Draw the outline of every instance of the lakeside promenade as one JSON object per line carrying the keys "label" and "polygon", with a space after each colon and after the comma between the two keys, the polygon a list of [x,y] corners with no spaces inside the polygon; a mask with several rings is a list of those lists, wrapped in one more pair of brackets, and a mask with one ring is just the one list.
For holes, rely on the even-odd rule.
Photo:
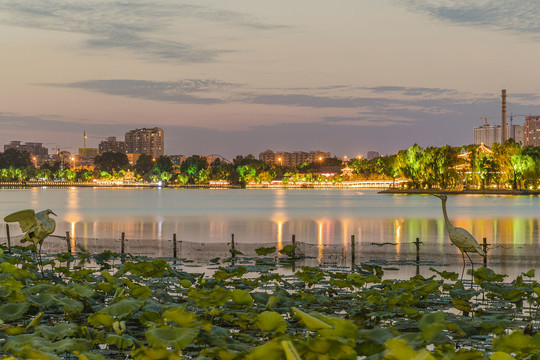
{"label": "lakeside promenade", "polygon": [[367,181],[346,181],[333,183],[331,182],[300,182],[283,184],[281,181],[276,181],[260,183],[251,183],[244,186],[229,184],[222,181],[212,182],[204,184],[186,184],[182,185],[174,184],[138,183],[125,183],[109,181],[87,182],[0,182],[0,188],[43,188],[47,187],[56,188],[69,188],[73,187],[90,188],[164,188],[164,187],[176,189],[239,189],[243,188],[248,189],[379,189],[381,194],[433,194],[442,193],[454,195],[464,194],[473,195],[526,195],[535,196],[540,195],[540,191],[536,190],[487,189],[466,189],[462,190],[450,189],[404,189],[396,186],[401,185],[401,182],[394,182],[390,180],[371,180]]}

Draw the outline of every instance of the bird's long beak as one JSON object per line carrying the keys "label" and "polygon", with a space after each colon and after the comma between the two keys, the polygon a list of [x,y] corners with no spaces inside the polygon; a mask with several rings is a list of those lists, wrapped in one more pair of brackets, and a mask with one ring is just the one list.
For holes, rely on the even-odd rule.
{"label": "bird's long beak", "polygon": [[56,214],[52,211],[50,211],[50,215],[51,214],[55,216],[57,216],[57,214]]}
{"label": "bird's long beak", "polygon": [[440,198],[442,197],[438,194],[432,194],[432,195],[437,197]]}

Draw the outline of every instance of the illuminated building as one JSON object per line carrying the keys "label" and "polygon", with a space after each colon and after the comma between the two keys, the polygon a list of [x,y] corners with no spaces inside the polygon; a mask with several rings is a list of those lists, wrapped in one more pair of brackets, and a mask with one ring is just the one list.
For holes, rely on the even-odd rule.
{"label": "illuminated building", "polygon": [[151,155],[154,159],[164,155],[164,132],[162,128],[155,127],[151,129],[143,128],[137,129],[126,132],[125,137],[126,153],[143,154]]}
{"label": "illuminated building", "polygon": [[259,160],[264,162],[268,164],[274,164],[282,166],[297,166],[303,163],[321,162],[325,159],[331,157],[331,154],[328,152],[315,151],[305,152],[298,151],[292,152],[277,152],[275,153],[271,150],[267,150],[260,153],[259,156]]}

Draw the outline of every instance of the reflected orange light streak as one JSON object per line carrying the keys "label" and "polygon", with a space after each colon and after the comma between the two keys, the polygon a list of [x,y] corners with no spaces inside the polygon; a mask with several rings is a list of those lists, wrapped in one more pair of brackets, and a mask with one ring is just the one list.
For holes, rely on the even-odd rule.
{"label": "reflected orange light streak", "polygon": [[277,226],[276,237],[276,246],[278,253],[277,254],[278,257],[281,257],[281,253],[279,253],[279,252],[283,247],[283,228],[285,221],[282,219],[274,219],[275,222]]}
{"label": "reflected orange light streak", "polygon": [[71,233],[70,238],[71,248],[72,254],[76,254],[76,239],[75,226],[76,222],[72,220],[71,225]]}
{"label": "reflected orange light streak", "polygon": [[318,255],[317,259],[319,264],[322,262],[323,254],[323,245],[324,247],[323,240],[323,225],[324,225],[322,221],[318,221]]}

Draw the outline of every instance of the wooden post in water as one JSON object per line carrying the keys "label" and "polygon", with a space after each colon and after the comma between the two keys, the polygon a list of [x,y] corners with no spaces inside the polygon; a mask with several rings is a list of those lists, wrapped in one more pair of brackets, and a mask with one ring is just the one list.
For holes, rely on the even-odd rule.
{"label": "wooden post in water", "polygon": [[177,259],[177,243],[176,234],[173,234],[173,258]]}
{"label": "wooden post in water", "polygon": [[123,231],[121,234],[121,254],[124,255],[125,251],[125,234]]}
{"label": "wooden post in water", "polygon": [[416,238],[415,244],[416,246],[416,275],[419,275],[419,271],[420,255],[420,243],[419,238]]}
{"label": "wooden post in water", "polygon": [[11,252],[11,246],[10,235],[9,224],[6,224],[7,239],[8,251],[9,252]]}
{"label": "wooden post in water", "polygon": [[296,239],[294,233],[292,236],[292,245],[293,247],[292,256],[294,260],[296,257],[296,248],[295,250],[296,243]]}
{"label": "wooden post in water", "polygon": [[483,244],[482,245],[484,253],[485,253],[483,257],[483,266],[486,267],[487,267],[487,240],[484,236],[483,240]]}
{"label": "wooden post in water", "polygon": [[354,270],[355,262],[355,235],[351,235],[351,270]]}
{"label": "wooden post in water", "polygon": [[232,257],[234,260],[235,256],[236,258],[235,249],[234,234],[231,234],[231,248],[232,252],[231,250]]}
{"label": "wooden post in water", "polygon": [[66,231],[66,237],[67,249],[68,253],[71,253],[72,251],[70,239],[70,232],[68,231]]}

